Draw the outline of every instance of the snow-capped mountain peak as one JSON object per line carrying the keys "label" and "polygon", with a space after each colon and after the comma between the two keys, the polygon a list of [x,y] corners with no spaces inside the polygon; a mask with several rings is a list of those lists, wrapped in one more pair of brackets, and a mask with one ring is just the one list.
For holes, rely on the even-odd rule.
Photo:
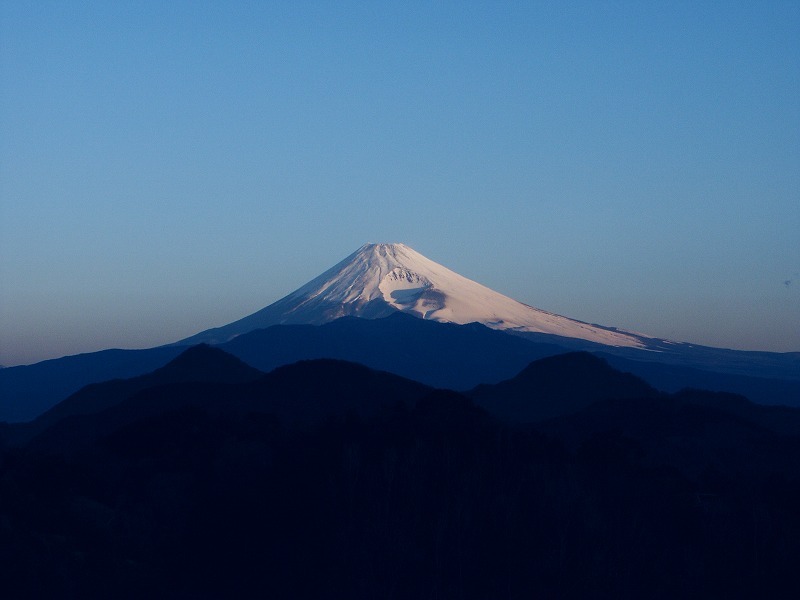
{"label": "snow-capped mountain peak", "polygon": [[426,319],[460,324],[478,322],[495,329],[552,334],[615,346],[646,347],[645,338],[635,334],[588,324],[534,308],[512,299],[458,274],[400,243],[365,244],[339,263],[284,298],[249,316],[223,327],[206,331],[184,341],[219,343],[246,332],[276,324],[300,323],[321,324],[343,316],[378,318],[400,311]]}

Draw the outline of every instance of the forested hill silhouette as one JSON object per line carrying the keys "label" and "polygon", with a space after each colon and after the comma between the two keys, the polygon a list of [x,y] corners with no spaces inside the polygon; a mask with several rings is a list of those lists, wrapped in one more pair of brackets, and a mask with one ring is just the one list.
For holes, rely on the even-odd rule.
{"label": "forested hill silhouette", "polygon": [[[247,383],[175,382],[149,387],[98,413],[65,417],[24,447],[5,447],[0,453],[0,573],[6,598],[257,598],[523,598],[797,597],[796,559],[800,554],[800,422],[797,409],[760,407],[738,397],[687,390],[677,395],[654,395],[648,387],[589,356],[573,353],[533,363],[517,379],[532,386],[543,377],[531,402],[560,394],[571,410],[531,425],[503,423],[464,396],[342,361],[314,360],[283,367]],[[190,364],[231,364],[230,358],[201,349],[183,358]],[[612,388],[627,398],[597,398],[600,383],[605,397]]]}
{"label": "forested hill silhouette", "polygon": [[574,413],[597,401],[616,398],[651,398],[657,396],[658,392],[642,380],[628,373],[623,373],[613,368],[603,359],[586,352],[573,352],[543,359],[532,363],[513,378],[494,385],[479,385],[468,393],[474,401],[502,419],[517,423],[532,422]]}
{"label": "forested hill silhouette", "polygon": [[123,426],[172,411],[199,410],[215,415],[234,417],[254,413],[274,415],[286,425],[305,427],[316,425],[329,416],[350,414],[369,416],[389,406],[404,402],[413,403],[432,391],[431,387],[391,374],[372,370],[358,364],[326,359],[303,361],[276,369],[265,375],[249,368],[242,370],[238,360],[220,350],[205,348],[200,351],[190,349],[180,359],[182,372],[193,372],[196,365],[213,372],[215,363],[229,369],[233,364],[238,374],[246,376],[247,381],[234,382],[214,381],[208,374],[196,381],[162,382],[164,378],[152,376],[155,384],[121,398],[118,385],[99,386],[93,391],[108,392],[108,396],[88,395],[89,405],[79,405],[80,396],[63,411],[53,411],[66,416],[32,431],[25,423],[7,428],[7,440],[12,443],[29,440],[30,446],[38,450],[71,455],[88,449],[98,439]]}
{"label": "forested hill silhouette", "polygon": [[239,383],[256,380],[264,374],[224,351],[204,344],[200,344],[185,350],[179,355],[164,366],[144,375],[127,379],[119,379],[88,385],[59,403],[30,423],[20,424],[7,429],[9,437],[14,441],[29,439],[61,420],[71,416],[99,413],[120,403],[140,391],[157,386],[185,382],[226,383]]}

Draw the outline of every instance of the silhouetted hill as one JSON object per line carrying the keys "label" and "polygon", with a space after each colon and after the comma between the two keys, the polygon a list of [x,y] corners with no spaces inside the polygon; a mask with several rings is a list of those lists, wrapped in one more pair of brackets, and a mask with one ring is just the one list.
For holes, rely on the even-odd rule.
{"label": "silhouetted hill", "polygon": [[363,416],[371,415],[383,408],[400,403],[412,403],[431,392],[431,387],[391,373],[375,370],[359,364],[334,359],[317,359],[303,361],[275,369],[246,390],[250,405],[248,409],[274,413],[287,422],[315,422],[329,415],[353,412]]}
{"label": "silhouetted hill", "polygon": [[[54,453],[73,453],[83,451],[99,438],[126,425],[173,411],[193,409],[224,417],[255,413],[268,414],[293,427],[315,425],[331,415],[354,414],[368,416],[395,404],[407,402],[413,403],[431,391],[428,386],[388,373],[375,371],[361,365],[334,360],[320,359],[281,367],[252,382],[252,369],[236,370],[248,376],[249,382],[233,383],[188,381],[157,384],[137,391],[120,402],[115,385],[105,389],[112,395],[102,400],[93,396],[93,406],[108,405],[105,410],[82,414],[70,412],[42,431],[38,431],[31,444],[34,448]],[[208,367],[210,358],[232,365],[231,357],[220,350],[212,348],[214,356],[208,356],[208,350],[203,350],[203,361]],[[156,371],[150,380],[158,380],[163,373]]]}
{"label": "silhouetted hill", "polygon": [[184,382],[229,383],[252,381],[265,374],[247,365],[237,358],[217,348],[202,344],[185,350],[167,364],[150,373],[129,379],[114,380],[88,385],[55,406],[30,423],[19,424],[6,428],[5,437],[8,443],[16,444],[31,438],[66,417],[98,413],[122,402],[139,391],[161,385]]}
{"label": "silhouetted hill", "polygon": [[154,384],[171,383],[186,381],[200,382],[204,381],[226,383],[236,383],[254,380],[261,377],[264,373],[250,366],[239,359],[220,349],[206,344],[200,344],[189,348],[163,367],[156,370],[151,374],[150,379]]}
{"label": "silhouetted hill", "polygon": [[493,414],[507,421],[518,423],[534,422],[554,417],[572,414],[597,401],[612,398],[645,398],[657,396],[658,392],[640,379],[632,375],[615,370],[603,359],[585,352],[576,352],[546,358],[532,363],[512,379],[493,385],[480,385],[468,393],[475,402]]}
{"label": "silhouetted hill", "polygon": [[141,375],[162,366],[185,350],[181,345],[140,350],[107,350],[53,359],[30,365],[7,367],[0,374],[0,421],[14,422],[31,420],[88,384]]}

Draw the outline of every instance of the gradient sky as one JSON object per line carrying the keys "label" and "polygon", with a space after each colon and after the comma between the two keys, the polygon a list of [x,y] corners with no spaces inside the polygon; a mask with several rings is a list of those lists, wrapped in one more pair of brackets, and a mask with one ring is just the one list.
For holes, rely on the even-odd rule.
{"label": "gradient sky", "polygon": [[166,343],[242,317],[285,295],[367,242],[403,241],[435,261],[528,304],[567,316],[676,340],[734,348],[800,352],[800,2],[401,2],[103,2],[2,2],[0,10],[0,364],[11,365],[110,347],[146,347]]}

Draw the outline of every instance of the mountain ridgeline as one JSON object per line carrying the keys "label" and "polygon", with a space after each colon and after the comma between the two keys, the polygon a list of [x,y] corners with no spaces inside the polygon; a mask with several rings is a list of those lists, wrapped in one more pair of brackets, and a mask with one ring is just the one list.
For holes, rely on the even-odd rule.
{"label": "mountain ridgeline", "polygon": [[135,378],[94,385],[75,394],[32,423],[5,426],[0,475],[0,516],[5,542],[0,546],[5,598],[39,598],[150,597],[178,598],[257,597],[445,598],[608,597],[792,596],[799,591],[793,558],[800,555],[800,409],[759,406],[740,396],[689,390],[667,395],[589,353],[565,353],[534,361],[508,380],[456,393],[342,360],[304,360],[263,374],[218,348],[202,345],[188,349],[161,369]]}
{"label": "mountain ridgeline", "polygon": [[[388,318],[376,319],[346,317],[321,325],[277,325],[243,334],[217,347],[262,371],[304,360],[323,358],[347,360],[416,380],[431,386],[466,391],[482,383],[492,384],[512,377],[534,360],[571,351],[571,347],[551,336],[533,340],[491,329],[479,323],[460,325],[420,319],[402,312],[394,312]],[[79,355],[0,371],[0,421],[28,421],[38,417],[58,403],[89,384],[142,375],[162,366],[185,350],[184,346],[168,346],[145,350],[119,350]],[[718,355],[710,366],[687,366],[657,352],[619,354],[609,347],[592,345],[590,351],[623,370],[637,375],[659,390],[671,392],[690,387],[741,394],[760,404],[800,405],[800,361],[793,355],[770,355],[753,362],[750,370],[744,369],[736,351],[729,351],[732,361],[726,364]],[[719,371],[735,359],[736,367],[732,373]],[[791,369],[796,361],[798,372]],[[658,358],[669,362],[655,362]]]}
{"label": "mountain ridgeline", "polygon": [[214,344],[263,371],[304,359],[331,358],[353,361],[436,386],[465,391],[481,383],[492,384],[512,376],[534,359],[580,349],[605,357],[621,369],[637,374],[659,390],[673,392],[689,386],[742,394],[761,404],[800,405],[800,353],[741,352],[667,341],[563,317],[521,303],[455,273],[402,244],[367,244],[327,271],[276,302],[238,321],[202,332],[171,345],[145,350],[107,350],[0,370],[0,421],[30,421],[87,384],[142,375],[168,363],[187,347],[201,343]]}
{"label": "mountain ridgeline", "polygon": [[522,304],[455,273],[401,244],[369,244],[286,297],[243,319],[166,346],[144,350],[109,350],[0,370],[0,444],[0,574],[3,598],[389,598],[402,599],[799,597],[796,563],[800,553],[800,369],[800,354],[741,352],[671,342],[563,317]]}

